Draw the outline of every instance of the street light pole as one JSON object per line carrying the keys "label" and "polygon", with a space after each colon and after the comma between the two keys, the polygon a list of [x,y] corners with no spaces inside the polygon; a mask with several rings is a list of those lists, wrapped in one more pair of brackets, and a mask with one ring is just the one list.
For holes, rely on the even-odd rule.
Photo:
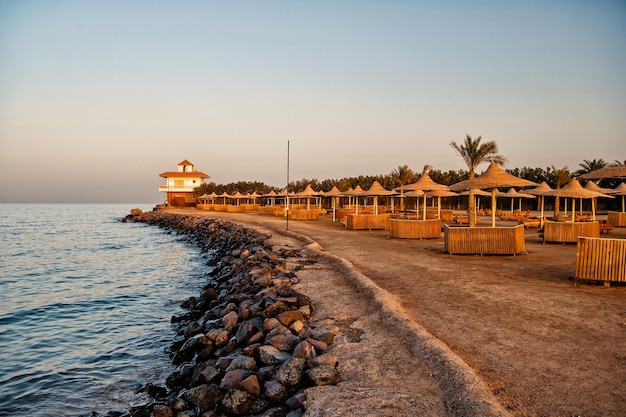
{"label": "street light pole", "polygon": [[288,189],[289,183],[289,167],[290,141],[288,141],[287,146],[287,177],[286,198],[286,230],[290,229],[289,228],[289,193]]}

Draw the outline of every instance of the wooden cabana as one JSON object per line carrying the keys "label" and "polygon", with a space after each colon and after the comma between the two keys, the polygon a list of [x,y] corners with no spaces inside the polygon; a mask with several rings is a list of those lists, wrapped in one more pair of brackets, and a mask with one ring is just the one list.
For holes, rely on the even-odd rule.
{"label": "wooden cabana", "polygon": [[491,207],[492,227],[495,227],[496,205],[496,195],[498,187],[522,187],[537,186],[538,184],[528,180],[511,175],[498,166],[496,163],[492,162],[483,174],[473,179],[462,181],[449,187],[453,191],[459,191],[469,189],[491,189],[491,198],[492,196]]}
{"label": "wooden cabana", "polygon": [[491,228],[473,227],[444,227],[444,244],[447,252],[453,254],[507,254],[514,255],[518,253],[525,253],[524,229],[522,225],[514,227],[496,227],[496,193],[498,187],[525,187],[539,185],[533,182],[511,175],[492,162],[483,174],[475,178],[457,183],[449,187],[454,191],[470,189],[491,189],[491,219],[492,217]]}
{"label": "wooden cabana", "polygon": [[508,197],[511,198],[511,207],[510,212],[514,214],[514,204],[515,198],[519,198],[519,206],[518,211],[522,211],[521,203],[522,199],[527,198],[536,198],[535,196],[529,193],[523,193],[519,192],[513,188],[510,188],[505,194],[504,192],[504,197]]}
{"label": "wooden cabana", "polygon": [[[546,222],[544,225],[544,242],[576,243],[579,237],[599,237],[600,230],[598,221],[584,222],[576,222],[576,216],[575,203],[576,199],[593,199],[597,197],[601,197],[614,198],[608,195],[589,190],[582,187],[577,179],[574,178],[562,188],[544,194],[559,197],[572,198],[572,216],[571,221],[563,222]],[[592,202],[592,208],[593,216],[595,219],[595,207]]]}
{"label": "wooden cabana", "polygon": [[[428,239],[440,238],[442,223],[440,216],[440,212],[437,213],[437,218],[427,219],[427,198],[446,195],[450,192],[446,185],[436,183],[431,178],[426,168],[417,182],[394,189],[397,191],[408,191],[404,195],[408,197],[416,196],[418,204],[416,205],[417,219],[413,220],[409,219],[390,219],[390,237],[399,238]],[[422,210],[422,219],[419,221],[419,196],[424,198]]]}
{"label": "wooden cabana", "polygon": [[348,214],[346,217],[346,228],[351,230],[362,229],[366,229],[370,230],[377,229],[388,229],[390,216],[389,214],[379,214],[378,203],[378,197],[383,196],[390,196],[398,193],[384,189],[377,181],[375,181],[367,191],[361,191],[360,196],[374,198],[372,213],[360,213]]}
{"label": "wooden cabana", "polygon": [[[358,198],[363,195],[363,190],[358,184],[356,187],[348,189],[341,195],[348,198],[348,206],[336,210],[337,219],[341,221],[341,220],[345,219],[348,214],[359,214],[359,202]],[[369,211],[361,211],[362,214],[369,213]]]}
{"label": "wooden cabana", "polygon": [[336,220],[336,208],[337,198],[338,198],[343,195],[343,191],[342,193],[336,186],[332,186],[334,187],[329,191],[322,194],[325,197],[330,197],[332,201],[331,205],[332,207],[333,214],[332,221],[335,222]]}
{"label": "wooden cabana", "polygon": [[428,196],[426,192],[441,191],[450,191],[449,187],[445,185],[436,183],[437,182],[433,181],[427,171],[425,170],[419,180],[414,183],[399,187],[394,190],[399,191],[420,191],[424,192],[423,197],[424,199],[422,220],[426,220],[426,200]]}

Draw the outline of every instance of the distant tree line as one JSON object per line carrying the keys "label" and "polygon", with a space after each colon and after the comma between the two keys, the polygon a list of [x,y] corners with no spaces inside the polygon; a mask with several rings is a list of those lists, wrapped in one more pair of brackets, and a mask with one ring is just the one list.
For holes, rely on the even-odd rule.
{"label": "distant tree line", "polygon": [[[373,175],[361,175],[357,177],[347,177],[339,179],[302,179],[291,181],[288,186],[289,192],[298,192],[304,190],[308,184],[316,191],[327,192],[335,186],[342,191],[359,186],[366,191],[376,180],[388,190],[417,181],[423,173],[416,173],[406,165],[398,167],[387,174]],[[553,166],[544,168],[537,168],[525,167],[505,170],[511,174],[538,183],[545,181],[552,188],[559,188],[566,184],[570,179],[609,165],[625,165],[626,161],[609,164],[602,159],[586,160],[578,166],[582,168],[572,172],[567,167],[557,168]],[[255,192],[259,194],[265,194],[271,191],[280,192],[285,187],[277,187],[256,181],[239,181],[226,184],[206,183],[196,188],[195,194],[198,195],[215,193],[220,194],[225,193],[232,194],[238,191],[243,194]],[[431,169],[428,174],[437,183],[449,185],[468,179],[470,175],[469,171],[464,169],[443,171],[436,169]],[[619,185],[620,179],[607,179],[598,184],[608,188],[613,188]]]}

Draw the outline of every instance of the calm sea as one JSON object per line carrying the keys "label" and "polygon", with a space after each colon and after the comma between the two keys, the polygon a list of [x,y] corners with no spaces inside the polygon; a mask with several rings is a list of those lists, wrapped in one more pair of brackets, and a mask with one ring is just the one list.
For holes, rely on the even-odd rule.
{"label": "calm sea", "polygon": [[117,205],[34,205],[0,204],[0,416],[83,416],[95,411],[121,410],[144,399],[136,390],[146,383],[162,383],[171,370],[167,349],[173,336],[170,320],[171,315],[180,312],[179,303],[203,286],[203,260],[195,250],[175,236],[159,228],[118,221],[134,207],[151,210],[152,206],[127,204]]}

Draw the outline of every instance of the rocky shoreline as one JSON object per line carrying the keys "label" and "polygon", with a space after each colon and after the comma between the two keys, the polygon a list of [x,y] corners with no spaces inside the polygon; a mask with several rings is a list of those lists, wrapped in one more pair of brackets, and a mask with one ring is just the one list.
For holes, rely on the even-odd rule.
{"label": "rocky shoreline", "polygon": [[267,236],[231,223],[215,219],[176,215],[155,211],[147,213],[135,208],[122,221],[141,222],[176,232],[208,256],[211,280],[197,297],[191,297],[183,302],[186,313],[171,318],[176,334],[171,346],[171,357],[176,370],[166,378],[166,387],[149,385],[145,389],[153,401],[132,408],[123,413],[110,412],[107,416],[202,417],[253,416],[276,417],[295,417],[303,415],[306,408],[306,387],[337,384],[340,380],[337,356],[329,349],[335,334],[325,329],[311,327],[310,321],[313,311],[310,299],[292,288],[299,281],[295,272],[311,261],[302,258],[298,250],[271,247]]}

